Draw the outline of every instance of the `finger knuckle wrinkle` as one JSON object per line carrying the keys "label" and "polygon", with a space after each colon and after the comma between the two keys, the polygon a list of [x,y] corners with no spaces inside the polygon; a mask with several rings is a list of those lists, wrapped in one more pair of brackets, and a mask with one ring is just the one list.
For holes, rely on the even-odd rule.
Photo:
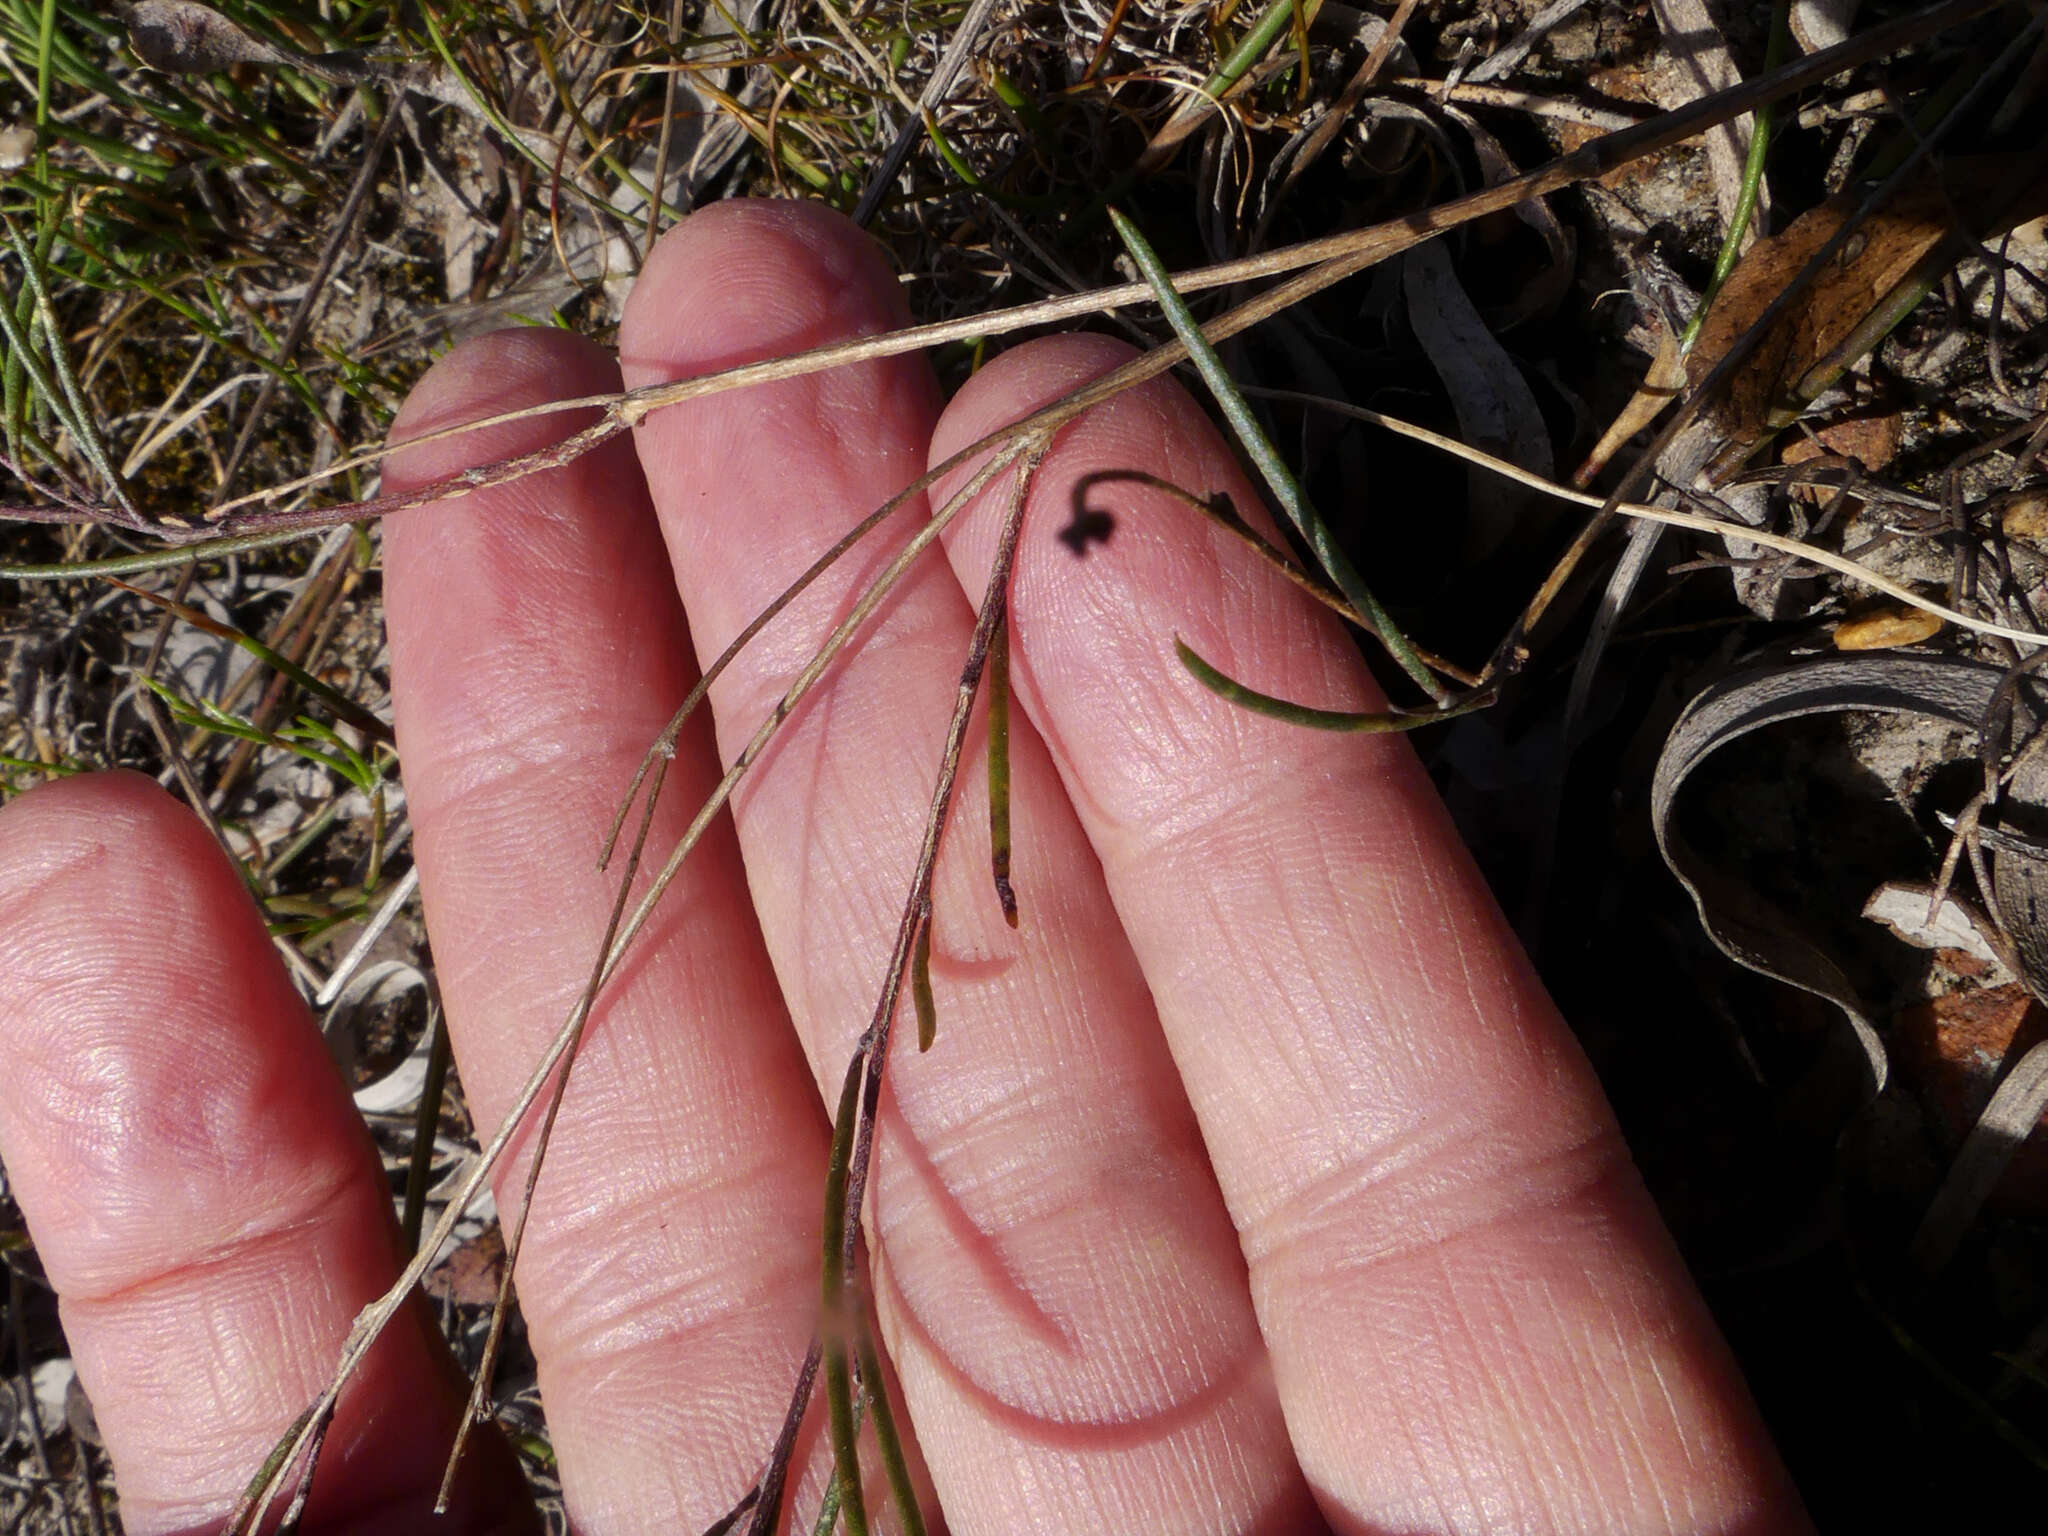
{"label": "finger knuckle wrinkle", "polygon": [[600,1360],[616,1355],[649,1352],[674,1357],[719,1351],[722,1342],[757,1334],[779,1300],[801,1308],[815,1289],[813,1244],[762,1243],[744,1231],[744,1211],[695,1223],[673,1215],[675,1202],[658,1198],[625,1209],[598,1204],[569,1219],[552,1219],[530,1276],[522,1260],[522,1300],[538,1347],[555,1360]]}
{"label": "finger knuckle wrinkle", "polygon": [[1632,1167],[1626,1146],[1613,1126],[1604,1124],[1552,1136],[1519,1135],[1494,1123],[1479,1127],[1437,1123],[1356,1154],[1284,1199],[1244,1233],[1245,1252],[1254,1271],[1371,1271],[1420,1262],[1441,1262],[1455,1254],[1510,1246],[1521,1240],[1559,1237],[1599,1221],[1614,1182]]}
{"label": "finger knuckle wrinkle", "polygon": [[110,1222],[98,1225],[76,1251],[45,1257],[67,1309],[111,1310],[140,1305],[161,1289],[212,1286],[226,1294],[231,1277],[269,1277],[258,1289],[268,1289],[302,1265],[285,1261],[328,1251],[335,1242],[348,1240],[339,1229],[361,1218],[361,1169],[349,1163],[320,1161],[301,1168],[292,1184],[268,1186],[247,1204],[239,1220],[232,1207],[214,1210],[212,1227],[179,1224],[168,1234],[159,1213],[139,1226]]}

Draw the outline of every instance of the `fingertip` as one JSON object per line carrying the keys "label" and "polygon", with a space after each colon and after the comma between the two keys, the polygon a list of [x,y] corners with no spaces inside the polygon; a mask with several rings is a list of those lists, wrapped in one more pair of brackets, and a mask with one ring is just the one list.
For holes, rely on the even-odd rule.
{"label": "fingertip", "polygon": [[103,851],[115,840],[143,833],[164,838],[166,850],[175,854],[191,842],[194,831],[211,847],[202,827],[154,780],[127,768],[54,778],[0,804],[0,905],[14,895],[11,886],[37,869],[58,870]]}
{"label": "fingertip", "polygon": [[238,942],[264,941],[257,913],[231,863],[199,820],[152,779],[126,769],[52,780],[0,806],[0,952],[12,973],[0,994],[0,1030],[32,1022],[9,1016],[6,999],[47,991],[52,969],[91,934],[93,955],[102,966],[128,966],[150,975],[177,969],[177,955],[186,941],[200,942],[213,932],[233,934]]}
{"label": "fingertip", "polygon": [[[937,465],[979,439],[1136,357],[1136,349],[1122,339],[1096,333],[1070,333],[1027,341],[1000,354],[970,377],[948,404],[932,437],[931,463]],[[1144,384],[1122,398],[1157,396],[1162,409],[1180,392],[1163,379]],[[968,465],[952,471],[934,487],[934,496],[942,502],[949,483],[958,483],[968,471]]]}
{"label": "fingertip", "polygon": [[625,306],[621,329],[621,361],[629,386],[676,377],[675,362],[687,357],[696,373],[909,323],[908,306],[881,248],[852,222],[824,205],[790,200],[734,199],[711,205],[684,218],[656,243]]}
{"label": "fingertip", "polygon": [[[934,379],[921,356],[897,354],[715,393],[651,413],[635,427],[635,447],[655,501],[701,657],[712,656],[780,591],[788,573],[803,569],[850,526],[900,492],[922,471],[939,405]],[[880,247],[842,215],[816,204],[735,199],[691,214],[659,242],[628,301],[621,328],[621,366],[629,387],[692,378],[900,328],[909,321],[908,305]],[[879,535],[836,569],[834,581],[862,579],[891,538],[904,538],[925,505],[919,495],[907,503],[896,533]],[[713,692],[713,705],[727,718],[754,687],[752,663],[742,661]]]}

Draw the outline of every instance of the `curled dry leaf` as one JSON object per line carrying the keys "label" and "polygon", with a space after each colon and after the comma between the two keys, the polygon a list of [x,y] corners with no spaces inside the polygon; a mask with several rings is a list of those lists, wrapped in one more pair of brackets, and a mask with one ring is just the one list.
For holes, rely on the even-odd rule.
{"label": "curled dry leaf", "polygon": [[[361,967],[339,993],[322,1023],[323,1036],[345,1075],[354,1079],[364,1018],[369,1015],[405,1007],[409,993],[422,993],[422,1008],[429,984],[423,972],[403,961],[386,960]],[[413,1049],[367,1081],[354,1084],[357,1107],[366,1113],[399,1114],[415,1106],[426,1079],[427,1040],[424,1033]]]}
{"label": "curled dry leaf", "polygon": [[1709,938],[1736,963],[1834,1002],[1850,1025],[1868,1063],[1870,1092],[1883,1088],[1887,1070],[1886,1048],[1853,986],[1837,965],[1745,886],[1719,871],[1685,840],[1677,825],[1677,799],[1687,779],[1714,751],[1757,730],[1807,715],[1844,712],[1915,713],[1977,729],[2006,675],[1999,667],[1960,658],[1876,654],[1822,658],[1769,665],[1726,678],[1698,695],[1675,722],[1655,768],[1651,802],[1653,830],[1665,861],[1692,897]]}
{"label": "curled dry leaf", "polygon": [[[1714,869],[1681,837],[1674,814],[1676,798],[1690,772],[1721,746],[1766,726],[1811,714],[1861,711],[1920,714],[1980,730],[2010,677],[2000,668],[1956,657],[1840,656],[1771,666],[1730,677],[1701,693],[1675,723],[1656,768],[1652,791],[1653,828],[1667,863],[1686,887],[1713,942],[1739,964],[1833,1001],[1848,1020],[1866,1057],[1873,1096],[1887,1078],[1888,1051],[1848,980],[1833,962],[1745,887]],[[1920,1225],[1911,1249],[1917,1266],[1930,1275],[1946,1262],[2023,1141],[2048,1109],[2048,1041],[2029,1049],[1994,1091]],[[2013,942],[2025,987],[2038,1000],[2048,991],[2048,901],[2048,846],[2005,837],[1988,844],[1998,918]],[[2026,770],[2030,760],[2046,755],[2023,747],[2010,791],[2020,808],[2041,808],[2033,798],[2048,784],[2048,772]]]}

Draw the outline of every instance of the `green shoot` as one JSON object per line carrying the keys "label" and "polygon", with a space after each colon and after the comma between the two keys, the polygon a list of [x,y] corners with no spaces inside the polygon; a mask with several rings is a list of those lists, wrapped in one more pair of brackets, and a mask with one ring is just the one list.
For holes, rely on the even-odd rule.
{"label": "green shoot", "polygon": [[1108,211],[1116,230],[1243,447],[1299,535],[1351,607],[1369,621],[1371,631],[1400,667],[1432,700],[1443,704],[1449,697],[1428,666],[1369,590],[1266,436],[1251,409],[1177,291],[1165,267],[1133,223],[1116,208]]}

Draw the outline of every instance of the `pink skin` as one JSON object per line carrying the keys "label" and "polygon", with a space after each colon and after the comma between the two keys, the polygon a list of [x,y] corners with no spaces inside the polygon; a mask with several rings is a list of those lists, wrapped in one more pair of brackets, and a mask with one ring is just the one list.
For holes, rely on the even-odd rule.
{"label": "pink skin", "polygon": [[[937,884],[937,1047],[893,1061],[869,1216],[878,1311],[914,1429],[927,1496],[956,1531],[1802,1530],[1804,1521],[1569,1034],[1539,989],[1404,744],[1306,733],[1247,715],[1200,691],[1171,658],[1173,633],[1254,686],[1339,709],[1375,698],[1349,642],[1285,584],[1164,497],[1120,483],[1095,490],[1117,531],[1080,560],[1055,538],[1089,469],[1139,467],[1257,506],[1200,410],[1164,382],[1107,404],[1061,436],[1035,485],[1014,585],[1018,717],[1013,727],[1020,930],[1005,926],[986,881],[978,725]],[[598,1009],[538,1194],[519,1280],[573,1512],[590,1535],[702,1528],[753,1479],[813,1319],[826,1110],[879,983],[1000,511],[1000,487],[970,511],[783,731]],[[193,1530],[218,1521],[273,1439],[314,1391],[354,1312],[395,1274],[396,1244],[365,1139],[233,876],[187,814],[143,780],[113,774],[38,789],[0,817],[0,1141],[116,1461],[131,1531]],[[706,659],[849,524],[938,458],[1116,362],[1120,346],[1067,336],[1003,355],[942,411],[921,362],[904,358],[694,402],[569,467],[390,520],[385,561],[397,723],[440,976],[470,1103],[491,1123],[572,1001],[600,936],[608,883],[590,857],[635,761]],[[620,346],[626,384],[685,376],[902,323],[900,294],[876,251],[835,215],[797,204],[724,204],[694,216],[659,245],[627,310]],[[460,1389],[439,1346],[410,1314],[347,1401],[311,1511],[318,1528],[383,1528],[425,1502]],[[915,505],[823,580],[713,690],[715,725],[682,738],[656,840],[672,836],[806,654],[927,510]],[[414,392],[395,435],[618,384],[618,368],[574,337],[524,330],[458,348]],[[554,415],[409,450],[389,466],[393,489],[553,441],[578,423]],[[466,1474],[458,1529],[513,1528],[505,1449],[486,1438]]]}

